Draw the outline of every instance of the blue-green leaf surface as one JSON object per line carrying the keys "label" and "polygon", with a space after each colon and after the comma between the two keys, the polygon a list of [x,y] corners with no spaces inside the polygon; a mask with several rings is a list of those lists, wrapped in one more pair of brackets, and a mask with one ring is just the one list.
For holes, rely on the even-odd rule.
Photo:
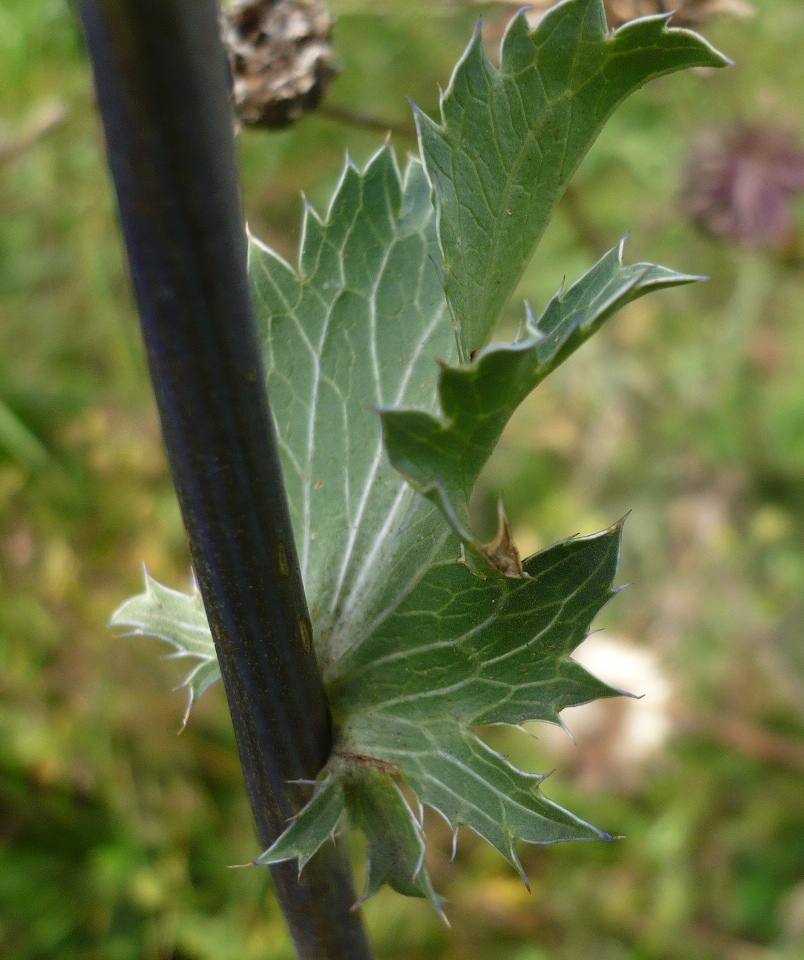
{"label": "blue-green leaf surface", "polygon": [[188,689],[188,703],[183,722],[185,724],[194,703],[220,676],[216,654],[200,593],[195,585],[190,595],[163,586],[145,572],[145,591],[127,600],[111,617],[110,627],[128,627],[131,635],[148,636],[163,640],[175,648],[175,652],[167,655],[167,659],[189,659],[192,663],[181,686]]}
{"label": "blue-green leaf surface", "polygon": [[618,692],[589,675],[570,655],[587,635],[592,618],[611,597],[620,541],[619,524],[600,535],[564,541],[524,562],[526,576],[518,580],[478,578],[448,550],[426,569],[410,594],[375,625],[370,637],[340,660],[327,679],[333,713],[340,732],[338,751],[373,757],[395,766],[422,801],[440,810],[455,829],[464,823],[488,840],[516,866],[515,840],[538,843],[599,837],[604,834],[544,799],[538,788],[542,778],[523,773],[485,746],[471,730],[478,725],[501,723],[520,725],[532,719],[558,723],[560,710]]}
{"label": "blue-green leaf surface", "polygon": [[572,287],[555,295],[538,321],[529,315],[519,338],[514,343],[485,349],[468,367],[442,367],[439,378],[440,418],[424,412],[393,410],[382,412],[386,445],[392,463],[416,489],[439,506],[462,541],[504,574],[521,576],[521,567],[506,537],[493,544],[479,544],[472,535],[469,517],[469,499],[481,470],[492,453],[511,415],[532,390],[621,307],[653,290],[700,280],[649,264],[623,265],[622,246],[608,253]]}
{"label": "blue-green leaf surface", "polygon": [[416,497],[410,487],[386,462],[377,408],[414,405],[437,409],[435,359],[452,360],[457,354],[443,295],[431,257],[436,254],[435,217],[421,164],[412,161],[401,178],[392,149],[380,149],[362,174],[348,163],[325,219],[308,206],[305,211],[302,248],[298,267],[293,268],[255,240],[251,246],[250,268],[266,358],[269,389],[283,457],[283,465],[306,592],[321,662],[333,660],[342,646],[351,643],[369,597],[385,574],[390,555],[399,549],[394,538]]}
{"label": "blue-green leaf surface", "polygon": [[523,12],[512,21],[503,41],[499,69],[490,62],[478,31],[461,60],[442,99],[440,124],[416,109],[423,158],[434,189],[438,212],[442,278],[456,324],[463,360],[486,343],[548,223],[566,185],[612,112],[627,96],[653,78],[694,66],[720,67],[729,62],[695,33],[669,27],[666,16],[639,19],[610,34],[602,0],[568,0],[549,11],[532,33]]}
{"label": "blue-green leaf surface", "polygon": [[[495,545],[476,543],[466,507],[475,481],[513,411],[531,390],[621,306],[648,291],[693,279],[650,264],[625,265],[616,250],[550,302],[537,322],[529,315],[517,342],[484,350],[463,367],[457,361],[484,344],[570,174],[614,106],[647,78],[697,63],[724,62],[702,40],[653,18],[606,35],[601,0],[567,0],[531,34],[520,16],[508,30],[500,71],[490,65],[476,36],[444,96],[442,126],[417,115],[425,164],[412,159],[401,174],[391,148],[385,146],[361,171],[348,162],[326,215],[306,206],[299,262],[290,264],[254,239],[250,245],[250,270],[285,477],[318,658],[333,715],[334,749],[305,806],[258,863],[297,859],[301,868],[330,837],[350,823],[367,835],[368,870],[364,897],[384,884],[440,905],[428,876],[420,827],[399,788],[403,784],[444,815],[456,832],[464,824],[488,840],[520,871],[515,843],[601,838],[608,835],[549,801],[541,792],[542,777],[520,771],[476,736],[475,728],[492,723],[560,722],[560,710],[618,692],[590,676],[571,656],[613,591],[621,533],[620,524],[594,536],[568,540],[521,562],[504,523]],[[112,623],[164,639],[195,663],[187,681],[192,701],[218,677],[214,651],[199,595],[171,592],[147,578],[145,593],[123,604]]]}
{"label": "blue-green leaf surface", "polygon": [[324,843],[332,839],[339,827],[345,812],[345,799],[342,785],[338,779],[328,772],[316,786],[312,797],[273,845],[256,860],[256,864],[274,864],[294,859],[298,861],[300,871]]}

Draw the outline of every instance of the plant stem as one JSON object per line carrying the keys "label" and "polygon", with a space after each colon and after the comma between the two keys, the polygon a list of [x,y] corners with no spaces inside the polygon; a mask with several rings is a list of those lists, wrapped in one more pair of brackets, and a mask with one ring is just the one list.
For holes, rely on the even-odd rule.
{"label": "plant stem", "polygon": [[[220,665],[257,832],[263,845],[268,847],[305,800],[303,788],[289,781],[316,778],[332,747],[330,716],[311,641],[312,635],[293,538],[246,273],[246,245],[239,198],[225,57],[219,40],[216,0],[80,0],[146,347],[169,460]],[[302,960],[368,960],[370,955],[359,915],[351,910],[355,897],[348,860],[334,847],[325,847],[298,878],[295,863],[273,868],[277,892]]]}
{"label": "plant stem", "polygon": [[361,128],[400,138],[406,139],[418,143],[416,128],[413,124],[402,124],[394,122],[375,116],[362,113],[340,105],[324,102],[318,106],[315,112],[318,116],[357,128]]}

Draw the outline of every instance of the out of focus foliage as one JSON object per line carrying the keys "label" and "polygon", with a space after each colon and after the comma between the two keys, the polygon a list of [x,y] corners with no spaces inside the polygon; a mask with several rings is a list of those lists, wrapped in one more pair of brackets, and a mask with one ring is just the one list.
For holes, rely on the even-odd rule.
{"label": "out of focus foliage", "polygon": [[[684,219],[679,186],[690,143],[702,132],[759,121],[792,131],[804,143],[803,5],[797,0],[755,0],[756,18],[707,25],[709,37],[738,61],[734,70],[657,82],[621,108],[588,158],[520,290],[537,308],[631,226],[643,257],[714,278],[634,305],[528,401],[485,474],[477,513],[490,519],[501,488],[526,553],[574,529],[588,534],[632,510],[621,579],[633,583],[604,613],[609,646],[589,645],[605,678],[649,696],[584,718],[584,707],[566,718],[579,744],[490,733],[496,745],[535,769],[559,768],[548,794],[628,838],[620,843],[523,850],[533,894],[493,852],[463,833],[452,867],[448,832],[432,821],[434,879],[449,898],[450,932],[422,905],[382,892],[366,909],[379,960],[631,960],[799,960],[804,954],[804,346],[804,255],[801,244],[804,208],[791,201],[791,230],[770,248],[743,249],[706,238]],[[169,694],[176,665],[157,667],[144,643],[111,639],[105,624],[112,609],[139,586],[142,562],[161,580],[185,588],[189,561],[163,457],[123,264],[80,37],[64,0],[5,0],[0,9],[0,952],[10,960],[290,960],[292,952],[263,870],[225,870],[257,855],[222,693],[210,691],[179,738],[184,693]],[[378,117],[401,151],[414,148],[405,93],[431,112],[472,27],[479,6],[428,2],[339,0],[334,40],[342,72],[327,96],[328,114],[313,114],[285,133],[241,135],[247,210],[256,232],[293,257],[302,187],[317,203],[330,194],[345,149],[363,162],[383,138],[364,120]],[[512,9],[487,5],[484,30],[498,36]]]}

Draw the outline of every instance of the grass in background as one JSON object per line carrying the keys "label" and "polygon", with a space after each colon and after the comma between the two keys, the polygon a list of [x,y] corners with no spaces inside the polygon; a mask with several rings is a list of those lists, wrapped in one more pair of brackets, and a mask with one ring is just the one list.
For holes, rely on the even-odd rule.
{"label": "grass in background", "polygon": [[[629,740],[604,717],[591,747],[555,759],[544,744],[509,738],[507,751],[528,750],[533,767],[558,767],[551,795],[628,840],[523,851],[535,892],[530,896],[495,853],[462,833],[457,865],[449,866],[449,840],[432,817],[432,857],[436,883],[452,901],[449,934],[425,906],[384,892],[366,906],[380,960],[800,960],[804,953],[804,658],[800,626],[804,604],[804,338],[801,333],[804,274],[802,255],[737,251],[701,238],[683,221],[677,197],[681,162],[695,130],[746,118],[791,123],[803,137],[804,61],[799,52],[804,12],[798,0],[766,0],[754,21],[720,24],[708,33],[739,65],[714,76],[680,76],[656,83],[623,107],[590,155],[521,289],[535,306],[596,259],[598,245],[633,229],[626,254],[713,276],[711,283],[656,296],[633,306],[546,384],[515,420],[484,478],[489,502],[503,489],[521,544],[534,549],[573,532],[591,533],[631,509],[621,580],[634,583],[602,617],[610,633],[651,652],[673,683],[672,738],[649,767],[629,772]],[[264,870],[226,871],[256,854],[223,695],[211,690],[177,738],[183,698],[168,691],[179,675],[156,659],[157,644],[111,639],[106,625],[111,610],[139,587],[142,562],[163,582],[186,585],[189,563],[153,411],[80,39],[68,6],[59,0],[4,0],[0,16],[0,946],[8,960],[290,960],[292,953]],[[394,139],[400,152],[414,148],[404,91],[432,113],[478,10],[436,3],[342,3],[335,39],[343,70],[330,101],[402,128]],[[292,257],[298,242],[299,190],[324,207],[346,149],[362,163],[382,141],[378,135],[315,115],[282,135],[244,133],[241,142],[248,214],[253,231]],[[19,153],[2,149],[48,124],[52,127]],[[498,29],[504,15],[489,7],[485,29]],[[650,697],[637,705],[638,724],[648,724]]]}

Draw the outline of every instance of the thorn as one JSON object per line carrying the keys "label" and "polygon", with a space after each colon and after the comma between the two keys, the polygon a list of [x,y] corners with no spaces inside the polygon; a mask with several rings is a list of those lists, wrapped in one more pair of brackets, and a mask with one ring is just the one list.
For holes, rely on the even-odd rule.
{"label": "thorn", "polygon": [[193,703],[191,699],[183,716],[181,722],[180,726],[177,732],[177,736],[181,735],[186,728],[189,718]]}
{"label": "thorn", "polygon": [[425,850],[423,845],[420,856],[413,873],[412,878],[415,882],[424,864],[425,858]]}
{"label": "thorn", "polygon": [[563,719],[559,715],[559,725],[561,728],[569,738],[574,746],[577,746],[577,742],[575,737]]}
{"label": "thorn", "polygon": [[526,334],[536,341],[540,341],[546,339],[546,335],[539,329],[537,320],[529,302],[524,301],[525,312],[524,317],[520,322],[517,334],[516,341],[523,340]]}
{"label": "thorn", "polygon": [[628,510],[623,516],[608,528],[606,532],[609,533],[619,532],[623,528],[625,523],[631,515],[632,510]]}
{"label": "thorn", "polygon": [[440,815],[451,831],[457,829],[452,824],[446,814],[437,807],[431,805],[431,809],[432,809],[439,815]]}
{"label": "thorn", "polygon": [[424,806],[422,802],[418,796],[415,797],[418,809],[418,822],[421,830],[425,829],[424,828]]}
{"label": "thorn", "polygon": [[452,842],[452,848],[451,853],[450,862],[454,862],[456,857],[457,851],[458,837],[459,829],[460,828],[456,827],[453,833]]}
{"label": "thorn", "polygon": [[514,724],[510,725],[515,729],[520,731],[524,734],[530,738],[534,740],[540,740],[536,733],[524,726],[521,722],[520,724]]}
{"label": "thorn", "polygon": [[509,850],[509,857],[514,867],[517,871],[528,892],[532,893],[529,880],[525,872],[515,848],[513,839],[512,838]]}
{"label": "thorn", "polygon": [[446,285],[441,265],[438,262],[433,255],[429,255],[428,258],[434,266],[438,279],[443,289],[446,289]]}
{"label": "thorn", "polygon": [[525,576],[519,554],[513,539],[511,528],[504,507],[501,497],[498,502],[498,528],[497,533],[493,540],[480,547],[481,554],[491,566],[508,578],[515,579],[521,579]]}

